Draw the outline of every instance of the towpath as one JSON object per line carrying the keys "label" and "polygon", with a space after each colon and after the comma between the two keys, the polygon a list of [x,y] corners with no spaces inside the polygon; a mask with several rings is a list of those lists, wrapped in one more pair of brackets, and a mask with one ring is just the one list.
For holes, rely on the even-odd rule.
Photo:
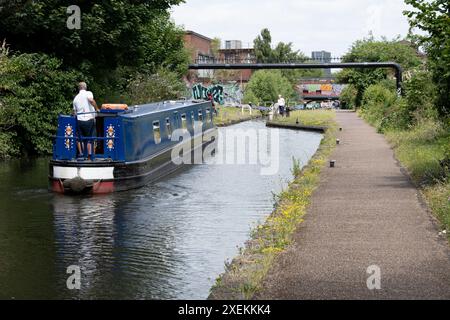
{"label": "towpath", "polygon": [[[305,220],[295,233],[295,242],[287,251],[280,255],[267,277],[256,299],[446,299],[450,299],[450,251],[446,240],[438,234],[437,224],[421,200],[418,191],[396,161],[392,150],[384,138],[355,114],[350,112],[337,112],[337,121],[344,130],[338,133],[341,144],[336,147],[332,156],[336,161],[335,168],[326,168],[322,171],[320,185],[314,193]],[[374,288],[379,284],[375,278],[378,268],[380,272],[380,289]],[[370,282],[372,290],[367,287],[367,279],[372,275]]]}

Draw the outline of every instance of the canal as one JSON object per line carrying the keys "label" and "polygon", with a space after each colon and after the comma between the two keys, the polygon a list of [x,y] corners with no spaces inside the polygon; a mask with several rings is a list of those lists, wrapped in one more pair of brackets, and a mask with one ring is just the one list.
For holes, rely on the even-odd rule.
{"label": "canal", "polygon": [[[301,164],[305,164],[317,149],[322,136],[317,133],[280,129],[267,129],[279,131],[279,171],[272,175],[262,175],[259,166],[249,164],[193,165],[158,182],[139,189],[102,196],[63,196],[47,192],[47,159],[17,160],[0,163],[0,298],[7,299],[37,298],[42,299],[205,299],[217,276],[224,271],[224,262],[238,253],[238,247],[244,244],[252,227],[266,218],[273,208],[275,194],[280,192],[291,178],[292,157],[299,159]],[[67,290],[67,268],[73,264],[81,267],[81,289]],[[227,127],[235,129],[265,129],[263,120],[253,120]],[[219,148],[216,157],[231,151]]]}

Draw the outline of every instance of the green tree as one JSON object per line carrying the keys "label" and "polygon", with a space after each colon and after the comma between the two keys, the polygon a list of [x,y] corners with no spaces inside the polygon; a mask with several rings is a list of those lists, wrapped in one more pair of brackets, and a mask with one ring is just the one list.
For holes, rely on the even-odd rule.
{"label": "green tree", "polygon": [[357,90],[354,85],[350,84],[349,84],[342,90],[339,98],[342,103],[342,108],[347,109],[351,109],[355,108],[355,106]]}
{"label": "green tree", "polygon": [[221,45],[221,39],[216,37],[212,39],[211,44],[211,52],[214,57],[217,58],[219,57],[219,52]]}
{"label": "green tree", "polygon": [[271,42],[272,40],[270,32],[267,28],[266,28],[261,31],[261,33],[254,40],[254,50],[257,62],[260,63],[269,63],[273,62],[273,52],[271,46]]}
{"label": "green tree", "polygon": [[[94,82],[92,88],[96,89],[97,96],[106,96],[125,89],[129,80],[133,78],[135,72],[155,72],[162,66],[181,75],[187,71],[188,56],[183,47],[183,31],[174,25],[167,10],[170,6],[178,4],[183,0],[97,0],[89,1],[49,0],[34,1],[22,0],[8,1],[0,0],[0,40],[5,39],[12,49],[17,52],[33,52],[44,53],[57,57],[63,61],[62,67],[67,70],[75,69],[92,76]],[[66,11],[69,5],[78,5],[81,10],[81,29],[70,29],[65,25],[69,16]]]}
{"label": "green tree", "polygon": [[450,116],[450,34],[450,2],[445,0],[405,0],[405,3],[410,5],[417,10],[411,11],[404,11],[404,13],[409,19],[411,29],[417,28],[426,32],[426,34],[413,36],[424,48],[427,54],[427,64],[432,73],[433,79],[437,87],[438,94],[436,102],[439,112],[443,115]]}
{"label": "green tree", "polygon": [[[349,52],[343,56],[343,62],[380,62],[393,61],[398,63],[406,70],[419,66],[422,60],[418,57],[416,49],[412,46],[396,39],[391,41],[384,39],[377,41],[371,37],[369,38],[356,41],[352,46]],[[388,69],[345,69],[337,74],[337,81],[341,83],[346,83],[353,84],[357,91],[355,103],[358,108],[361,104],[364,91],[370,85],[375,84],[382,80],[393,76],[393,71]]]}
{"label": "green tree", "polygon": [[85,77],[79,73],[63,71],[61,67],[62,62],[56,58],[52,58],[44,54],[23,54],[11,57],[4,49],[0,54],[0,158],[21,153],[34,154],[45,154],[52,151],[51,136],[56,132],[56,119],[60,113],[70,113],[72,109],[71,104],[75,90],[74,83]]}
{"label": "green tree", "polygon": [[[113,69],[119,65],[138,65],[145,60],[143,45],[147,45],[147,29],[162,15],[168,18],[166,10],[172,5],[180,3],[181,0],[152,1],[146,0],[95,0],[91,1],[47,0],[34,1],[22,0],[9,1],[3,0],[1,4],[0,17],[0,39],[5,39],[16,50],[22,52],[41,52],[54,55],[64,60],[65,65],[78,66],[84,61],[91,63],[97,68],[104,69]],[[67,9],[71,5],[78,5],[81,10],[81,29],[68,29],[66,23],[68,18]],[[162,42],[152,44],[156,46],[165,44]],[[157,20],[158,24],[162,20]]]}
{"label": "green tree", "polygon": [[291,84],[288,79],[284,77],[280,71],[268,70],[259,70],[253,74],[245,89],[244,98],[244,102],[247,103],[251,102],[259,104],[267,102],[276,102],[280,93],[286,100],[292,99],[296,100],[298,98],[296,93],[293,89]]}
{"label": "green tree", "polygon": [[293,43],[289,42],[290,43],[279,42],[275,48],[272,52],[273,61],[277,63],[299,62],[304,61],[306,58],[303,54],[298,51],[294,51],[292,48]]}
{"label": "green tree", "polygon": [[187,95],[187,88],[183,81],[178,76],[175,72],[162,68],[153,74],[138,74],[129,84],[127,89],[128,96],[126,101],[130,104],[142,104],[151,101],[156,101],[177,99]]}
{"label": "green tree", "polygon": [[[300,63],[305,61],[308,58],[301,52],[292,48],[293,45],[290,41],[289,43],[279,42],[272,50],[272,40],[270,32],[267,28],[264,28],[254,41],[254,45],[255,55],[258,63],[283,63],[296,62]],[[292,86],[297,85],[299,79],[303,77],[319,77],[323,75],[323,71],[319,69],[314,69],[308,70],[304,69],[290,70],[283,69],[281,74],[291,82]]]}

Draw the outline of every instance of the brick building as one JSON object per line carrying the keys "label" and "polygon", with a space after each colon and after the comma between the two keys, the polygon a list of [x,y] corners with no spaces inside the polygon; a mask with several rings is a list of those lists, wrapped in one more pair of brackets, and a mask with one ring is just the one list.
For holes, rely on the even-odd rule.
{"label": "brick building", "polygon": [[[221,62],[233,64],[234,63],[256,63],[256,59],[254,53],[254,48],[242,48],[241,42],[237,40],[225,41],[225,48],[219,50],[219,59]],[[252,74],[253,70],[249,69],[243,69],[241,70],[236,70],[236,72],[230,73],[230,81],[248,82]]]}
{"label": "brick building", "polygon": [[[213,62],[214,58],[211,47],[212,39],[200,34],[193,31],[186,31],[183,39],[185,48],[187,49],[190,54],[192,63],[202,63]],[[204,70],[192,71],[192,69],[189,73],[188,78],[189,81],[193,81],[212,78],[213,74],[213,70]]]}
{"label": "brick building", "polygon": [[[184,37],[184,44],[191,56],[191,62],[196,63],[211,63],[215,62],[220,63],[252,63],[256,62],[253,48],[243,48],[241,40],[229,40],[225,41],[225,47],[218,50],[218,56],[214,56],[212,49],[212,39],[193,31],[186,31]],[[193,82],[199,81],[208,82],[215,76],[219,81],[229,81],[245,83],[250,79],[252,73],[252,69],[244,69],[242,70],[206,70],[190,71],[188,77],[188,81]]]}

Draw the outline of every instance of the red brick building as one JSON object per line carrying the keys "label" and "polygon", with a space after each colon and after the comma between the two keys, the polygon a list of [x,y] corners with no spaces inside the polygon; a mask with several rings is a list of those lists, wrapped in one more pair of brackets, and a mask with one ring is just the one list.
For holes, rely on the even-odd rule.
{"label": "red brick building", "polygon": [[[214,61],[211,45],[212,39],[200,34],[193,31],[186,31],[183,38],[185,47],[190,54],[192,63],[205,63]],[[210,79],[213,75],[213,70],[201,70],[195,71],[191,70],[189,73],[188,78],[189,81],[194,81],[203,79],[205,80]]]}
{"label": "red brick building", "polygon": [[[239,47],[237,48],[225,48],[219,50],[219,59],[221,62],[233,64],[234,63],[255,63],[256,61],[253,48],[245,48]],[[237,72],[232,73],[230,81],[235,81],[248,82],[252,74],[253,70],[249,69],[244,69],[240,70],[236,70]]]}
{"label": "red brick building", "polygon": [[[218,56],[214,57],[212,50],[212,39],[193,31],[186,31],[184,37],[184,46],[189,51],[191,58],[191,62],[196,63],[206,63],[210,62],[225,63],[252,63],[256,62],[253,48],[242,48],[242,43],[238,40],[229,40],[225,42],[225,48],[219,50]],[[233,81],[245,83],[250,79],[252,73],[252,69],[245,69],[241,70],[230,70],[226,71],[222,70],[206,70],[190,71],[188,77],[188,81],[193,82],[199,81],[208,82],[215,76],[221,81]]]}

